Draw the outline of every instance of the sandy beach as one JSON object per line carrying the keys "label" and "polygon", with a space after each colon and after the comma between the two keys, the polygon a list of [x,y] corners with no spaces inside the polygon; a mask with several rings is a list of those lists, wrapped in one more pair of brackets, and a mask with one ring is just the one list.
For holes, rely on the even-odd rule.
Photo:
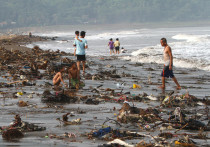
{"label": "sandy beach", "polygon": [[[182,88],[181,90],[176,90],[176,86],[171,78],[166,80],[166,90],[157,89],[161,84],[161,78],[160,74],[163,68],[163,64],[151,63],[136,63],[123,59],[123,56],[87,56],[87,71],[85,76],[82,80],[86,86],[78,90],[63,87],[57,88],[53,86],[52,81],[53,73],[49,74],[50,68],[44,69],[40,69],[34,74],[29,70],[32,60],[41,66],[45,60],[49,60],[48,67],[54,66],[50,63],[57,63],[61,61],[69,64],[76,59],[72,54],[58,51],[35,50],[24,46],[33,42],[47,41],[45,38],[36,36],[29,38],[27,34],[19,36],[8,36],[0,39],[0,47],[2,59],[0,76],[1,84],[1,104],[0,108],[1,118],[0,126],[9,126],[14,119],[15,115],[19,114],[22,120],[39,126],[46,127],[46,130],[40,131],[31,131],[23,132],[24,137],[20,139],[15,139],[8,141],[0,137],[0,145],[3,146],[63,146],[83,146],[88,147],[99,146],[117,138],[121,139],[132,146],[137,145],[143,140],[149,145],[150,141],[153,147],[158,142],[151,136],[157,136],[161,131],[159,129],[165,126],[154,126],[159,122],[163,122],[167,125],[172,126],[172,129],[165,128],[162,132],[169,132],[173,134],[172,138],[166,139],[170,146],[175,146],[174,141],[184,137],[184,133],[198,135],[200,132],[198,128],[186,130],[183,124],[179,125],[179,121],[171,123],[167,123],[169,117],[173,115],[176,108],[180,107],[182,111],[186,113],[186,119],[193,118],[201,122],[205,123],[205,127],[208,128],[208,110],[205,114],[206,107],[204,103],[208,105],[207,101],[203,101],[203,98],[210,95],[209,87],[210,76],[209,72],[197,69],[174,67],[174,73]],[[143,112],[149,108],[156,109],[161,120],[158,120],[155,116],[155,122],[147,121],[138,121],[123,123],[122,120],[116,123],[120,114],[120,110],[124,104],[125,96],[132,107],[141,108]],[[118,129],[122,132],[127,131],[144,134],[146,136],[125,138],[119,137],[102,139],[98,137],[90,136],[91,132],[100,130],[102,125],[109,126],[114,130]],[[58,91],[70,97],[69,103],[53,102],[43,102],[44,91],[48,91],[54,96]],[[178,105],[162,105],[163,100],[168,96],[171,97],[171,101],[177,97],[181,97],[189,91],[189,97],[182,98],[181,102],[173,102]],[[72,116],[68,118],[69,122],[81,118],[81,124],[68,125],[62,121],[62,116],[67,113],[71,113]],[[192,139],[198,144],[195,146],[202,146],[210,144],[209,140],[204,138]],[[76,137],[62,137],[65,132],[76,134]],[[24,107],[20,107],[19,103],[21,100],[27,103]],[[196,101],[190,102],[192,96],[196,97]],[[23,85],[23,80],[32,85]],[[18,91],[23,93],[20,95],[14,96]],[[67,72],[64,77],[68,84]],[[133,89],[133,84],[141,87]],[[149,124],[150,130],[144,127]],[[21,81],[13,84],[8,84],[16,81]],[[177,126],[182,126],[179,132]],[[106,122],[107,118],[113,120]],[[204,129],[204,134],[209,132]],[[15,59],[7,59],[7,56]],[[21,74],[26,78],[22,79]],[[93,100],[98,102],[93,104]],[[17,78],[13,78],[16,74]],[[193,135],[189,135],[191,139]],[[89,103],[86,102],[91,99]],[[146,144],[141,146],[147,146]]]}

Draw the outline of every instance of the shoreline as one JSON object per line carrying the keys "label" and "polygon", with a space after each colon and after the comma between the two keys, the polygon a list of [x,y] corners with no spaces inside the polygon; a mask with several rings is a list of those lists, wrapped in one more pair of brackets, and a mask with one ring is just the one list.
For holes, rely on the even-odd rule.
{"label": "shoreline", "polygon": [[0,47],[2,47],[6,49],[7,50],[12,51],[16,50],[23,51],[31,51],[31,48],[26,47],[27,44],[30,44],[34,42],[44,41],[48,41],[46,40],[51,38],[45,38],[37,36],[34,36],[30,37],[27,35],[3,35],[1,36],[0,37]]}

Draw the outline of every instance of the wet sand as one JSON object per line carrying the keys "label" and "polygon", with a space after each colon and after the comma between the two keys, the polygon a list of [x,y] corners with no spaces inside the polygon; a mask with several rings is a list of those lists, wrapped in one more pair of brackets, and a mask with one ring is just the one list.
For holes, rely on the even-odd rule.
{"label": "wet sand", "polygon": [[[210,75],[209,73],[198,69],[187,69],[174,67],[174,74],[182,87],[182,90],[176,91],[176,86],[171,78],[166,80],[166,91],[157,88],[161,85],[161,77],[160,76],[163,66],[155,63],[139,63],[138,64],[129,61],[122,60],[119,57],[111,56],[110,57],[87,57],[87,64],[90,68],[86,70],[86,75],[91,74],[92,77],[94,74],[98,74],[100,71],[109,71],[116,68],[116,74],[122,78],[111,78],[105,75],[105,80],[92,80],[87,78],[83,80],[86,85],[84,88],[77,91],[76,94],[78,98],[87,95],[93,97],[99,98],[100,101],[99,105],[88,105],[84,103],[83,99],[72,104],[53,103],[50,107],[46,108],[46,106],[51,104],[43,103],[41,102],[41,95],[45,90],[50,90],[51,93],[57,92],[53,90],[53,86],[46,87],[42,86],[45,85],[45,82],[48,82],[52,84],[52,80],[41,79],[35,79],[36,85],[34,86],[9,87],[9,88],[1,88],[0,91],[8,93],[5,99],[3,95],[1,95],[1,106],[0,105],[1,121],[0,126],[8,126],[14,120],[14,115],[20,114],[23,121],[26,121],[31,123],[35,123],[41,126],[46,126],[46,131],[24,133],[25,137],[19,140],[16,140],[12,142],[9,142],[0,137],[1,146],[17,145],[16,146],[87,146],[87,147],[98,146],[98,145],[107,143],[108,141],[99,140],[99,139],[92,140],[85,136],[83,138],[81,134],[90,133],[93,130],[101,129],[101,126],[104,123],[107,117],[111,119],[117,120],[117,115],[114,114],[119,114],[118,109],[122,107],[123,103],[118,103],[114,99],[118,99],[120,96],[115,95],[113,98],[105,91],[106,88],[110,88],[115,90],[115,93],[120,93],[130,92],[130,94],[124,94],[132,99],[133,96],[138,96],[139,94],[146,93],[149,95],[153,94],[155,97],[161,94],[164,95],[166,93],[174,91],[174,95],[181,95],[186,93],[186,88],[190,94],[196,97],[202,99],[203,97],[210,95],[209,87]],[[82,118],[81,125],[69,125],[64,127],[63,124],[56,120],[56,118],[61,118],[66,113],[73,112],[75,116],[69,117],[70,122],[73,119]],[[113,122],[109,122],[105,124],[111,126],[113,129],[119,128],[120,130],[131,130],[131,131],[140,132],[140,130],[137,124],[123,124],[123,122],[121,127]],[[143,102],[133,101],[135,106],[138,108],[146,109],[146,108],[151,107],[153,108],[161,104],[161,101],[142,101]],[[45,138],[46,134],[55,134],[55,135],[62,136],[66,132],[76,133],[77,138],[67,138],[66,140],[61,140],[54,138]],[[30,51],[32,49],[26,48],[18,45],[24,45],[16,42],[11,45],[1,44],[5,49],[10,50],[14,47],[14,49]],[[125,140],[126,143],[138,144],[141,140],[145,140],[147,143],[155,141],[151,137],[137,138],[137,139]],[[7,83],[8,79],[3,77],[10,75],[5,71],[1,71],[1,74],[0,80],[1,82]],[[20,100],[28,101],[29,107],[20,107],[17,104]],[[181,130],[179,133],[198,134],[200,132],[196,130]],[[14,99],[11,93],[24,91],[23,96]],[[159,128],[155,132],[148,132],[144,130],[141,133],[155,136],[160,133]],[[188,105],[185,109],[193,111],[197,109],[204,109],[204,106],[189,107]],[[193,140],[199,143],[199,146],[203,144],[210,144],[208,140],[198,140],[198,139]],[[91,91],[95,86],[104,85],[100,87],[100,94]],[[109,96],[112,100],[106,101],[107,100],[101,99],[100,94]],[[161,109],[166,111],[174,110],[175,108],[163,108],[158,106],[157,109]],[[140,89],[131,88],[133,84],[141,85]],[[160,116],[167,119],[170,116],[164,113],[161,113]],[[62,56],[62,58],[76,59],[74,56]],[[175,134],[176,129],[165,130],[165,132],[170,131],[171,133]],[[170,140],[177,140],[181,136],[178,135]],[[34,91],[33,98],[27,98]],[[83,114],[78,113],[81,111],[87,112]],[[151,83],[149,83],[149,76],[151,77]],[[44,70],[39,70],[41,73],[44,73]],[[69,83],[66,77],[65,82]],[[118,84],[124,83],[124,85],[122,86]],[[113,110],[113,107],[116,107],[116,110]],[[70,90],[63,87],[63,89]],[[72,142],[74,140],[79,142]],[[112,67],[106,65],[112,65]],[[207,124],[207,120],[204,121]],[[32,104],[37,106],[35,107]]]}
{"label": "wet sand", "polygon": [[14,50],[25,51],[30,51],[32,50],[24,46],[27,44],[31,44],[33,42],[47,41],[47,39],[51,39],[52,38],[47,38],[36,36],[29,37],[28,35],[4,35],[0,36],[0,46],[5,48],[6,49],[10,51]]}

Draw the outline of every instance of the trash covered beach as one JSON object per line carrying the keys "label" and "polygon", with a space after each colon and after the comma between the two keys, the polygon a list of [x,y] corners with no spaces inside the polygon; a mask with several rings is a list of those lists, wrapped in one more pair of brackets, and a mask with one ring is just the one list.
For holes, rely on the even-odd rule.
{"label": "trash covered beach", "polygon": [[[1,55],[0,75],[1,119],[0,126],[2,136],[0,142],[1,146],[15,145],[20,146],[76,146],[121,147],[180,146],[208,146],[209,142],[210,118],[209,108],[210,102],[208,95],[210,95],[209,86],[210,75],[209,72],[197,69],[174,67],[174,73],[182,86],[182,90],[177,90],[172,80],[167,78],[166,82],[167,86],[166,90],[157,89],[161,83],[161,79],[160,75],[163,65],[154,62],[148,63],[132,62],[129,60],[123,60],[117,56],[89,56],[86,65],[87,73],[80,79],[85,83],[85,87],[76,89],[72,89],[61,86],[53,86],[52,81],[54,72],[58,65],[63,64],[68,67],[75,59],[72,53],[61,51],[42,50],[38,45],[31,48],[22,47],[23,44],[39,41],[47,41],[53,39],[34,36],[28,39],[28,36],[21,35],[10,38],[4,38],[0,40],[1,45],[0,49]],[[68,82],[67,69],[63,79]]]}

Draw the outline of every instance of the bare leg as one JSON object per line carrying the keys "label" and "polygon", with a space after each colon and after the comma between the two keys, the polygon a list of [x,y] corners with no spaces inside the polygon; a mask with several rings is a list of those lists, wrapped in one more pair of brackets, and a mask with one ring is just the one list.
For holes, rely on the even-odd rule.
{"label": "bare leg", "polygon": [[181,89],[181,87],[178,82],[175,76],[172,78],[175,83],[176,83],[177,87],[176,89],[179,90]]}
{"label": "bare leg", "polygon": [[85,65],[86,61],[82,61],[83,67],[83,76],[85,73]]}
{"label": "bare leg", "polygon": [[80,61],[77,61],[77,66],[79,74],[80,74]]}
{"label": "bare leg", "polygon": [[162,77],[162,86],[157,88],[164,89],[165,89],[165,77]]}
{"label": "bare leg", "polygon": [[110,49],[110,51],[110,56],[112,53]]}
{"label": "bare leg", "polygon": [[59,86],[59,85],[61,81],[61,77],[60,76],[56,78],[58,79],[53,80],[53,84],[57,86]]}

